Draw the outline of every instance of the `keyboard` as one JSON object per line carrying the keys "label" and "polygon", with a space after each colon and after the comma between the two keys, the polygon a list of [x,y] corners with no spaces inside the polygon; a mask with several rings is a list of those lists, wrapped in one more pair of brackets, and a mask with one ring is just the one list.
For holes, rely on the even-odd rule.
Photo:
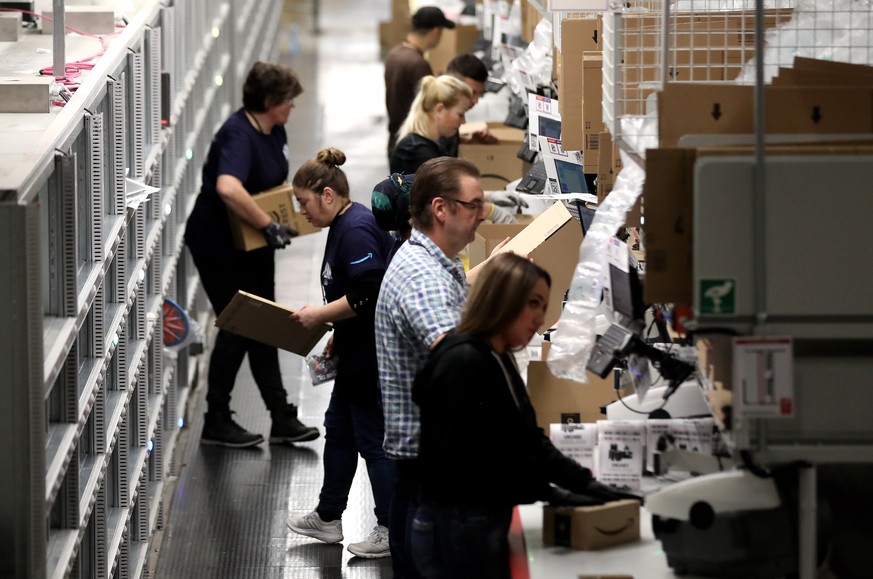
{"label": "keyboard", "polygon": [[530,194],[542,194],[544,189],[547,178],[544,162],[541,160],[535,163],[524,177],[516,188],[517,191]]}

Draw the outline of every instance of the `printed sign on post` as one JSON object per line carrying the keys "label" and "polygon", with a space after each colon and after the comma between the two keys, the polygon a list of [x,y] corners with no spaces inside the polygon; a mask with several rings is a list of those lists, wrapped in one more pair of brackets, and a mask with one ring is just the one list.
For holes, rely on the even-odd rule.
{"label": "printed sign on post", "polygon": [[744,417],[757,417],[788,418],[794,416],[793,349],[793,341],[791,337],[744,337],[733,339],[733,391],[734,409],[737,416]]}

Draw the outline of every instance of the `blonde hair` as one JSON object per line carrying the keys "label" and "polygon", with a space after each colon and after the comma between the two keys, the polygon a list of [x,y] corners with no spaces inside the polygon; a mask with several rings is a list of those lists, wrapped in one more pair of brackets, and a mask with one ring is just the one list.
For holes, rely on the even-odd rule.
{"label": "blonde hair", "polygon": [[318,195],[321,195],[325,187],[329,187],[342,198],[349,198],[349,187],[346,175],[340,168],[346,161],[346,155],[337,148],[329,147],[320,150],[315,157],[304,162],[295,174],[292,180],[292,187],[309,190]]}
{"label": "blonde hair", "polygon": [[397,137],[398,141],[410,133],[429,136],[430,132],[430,114],[439,103],[448,108],[455,106],[463,96],[472,101],[472,91],[466,83],[452,75],[442,75],[438,77],[426,76],[422,79],[420,88],[411,106],[410,110],[399,131]]}

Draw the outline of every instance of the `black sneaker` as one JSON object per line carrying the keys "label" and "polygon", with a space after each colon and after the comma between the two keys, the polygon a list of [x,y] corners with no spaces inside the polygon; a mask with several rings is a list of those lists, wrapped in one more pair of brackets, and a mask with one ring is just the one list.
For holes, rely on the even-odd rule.
{"label": "black sneaker", "polygon": [[314,440],[318,438],[320,434],[317,428],[306,426],[299,421],[297,417],[297,407],[293,405],[288,405],[284,409],[271,412],[272,421],[272,425],[270,433],[270,443],[284,443],[305,442]]}
{"label": "black sneaker", "polygon": [[249,432],[233,421],[231,417],[232,411],[220,412],[209,411],[205,415],[205,422],[201,437],[201,444],[214,445],[235,448],[248,448],[261,443],[265,440],[262,435]]}

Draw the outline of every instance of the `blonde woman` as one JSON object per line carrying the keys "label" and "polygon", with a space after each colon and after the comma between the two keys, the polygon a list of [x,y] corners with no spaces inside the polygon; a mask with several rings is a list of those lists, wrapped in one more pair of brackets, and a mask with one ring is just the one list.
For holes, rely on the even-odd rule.
{"label": "blonde woman", "polygon": [[468,85],[454,76],[443,75],[438,77],[427,76],[422,79],[421,87],[411,107],[410,111],[398,133],[398,141],[390,157],[390,169],[392,173],[415,173],[424,162],[447,154],[439,142],[441,137],[454,136],[465,121],[465,115],[472,105],[473,99],[472,91]]}

